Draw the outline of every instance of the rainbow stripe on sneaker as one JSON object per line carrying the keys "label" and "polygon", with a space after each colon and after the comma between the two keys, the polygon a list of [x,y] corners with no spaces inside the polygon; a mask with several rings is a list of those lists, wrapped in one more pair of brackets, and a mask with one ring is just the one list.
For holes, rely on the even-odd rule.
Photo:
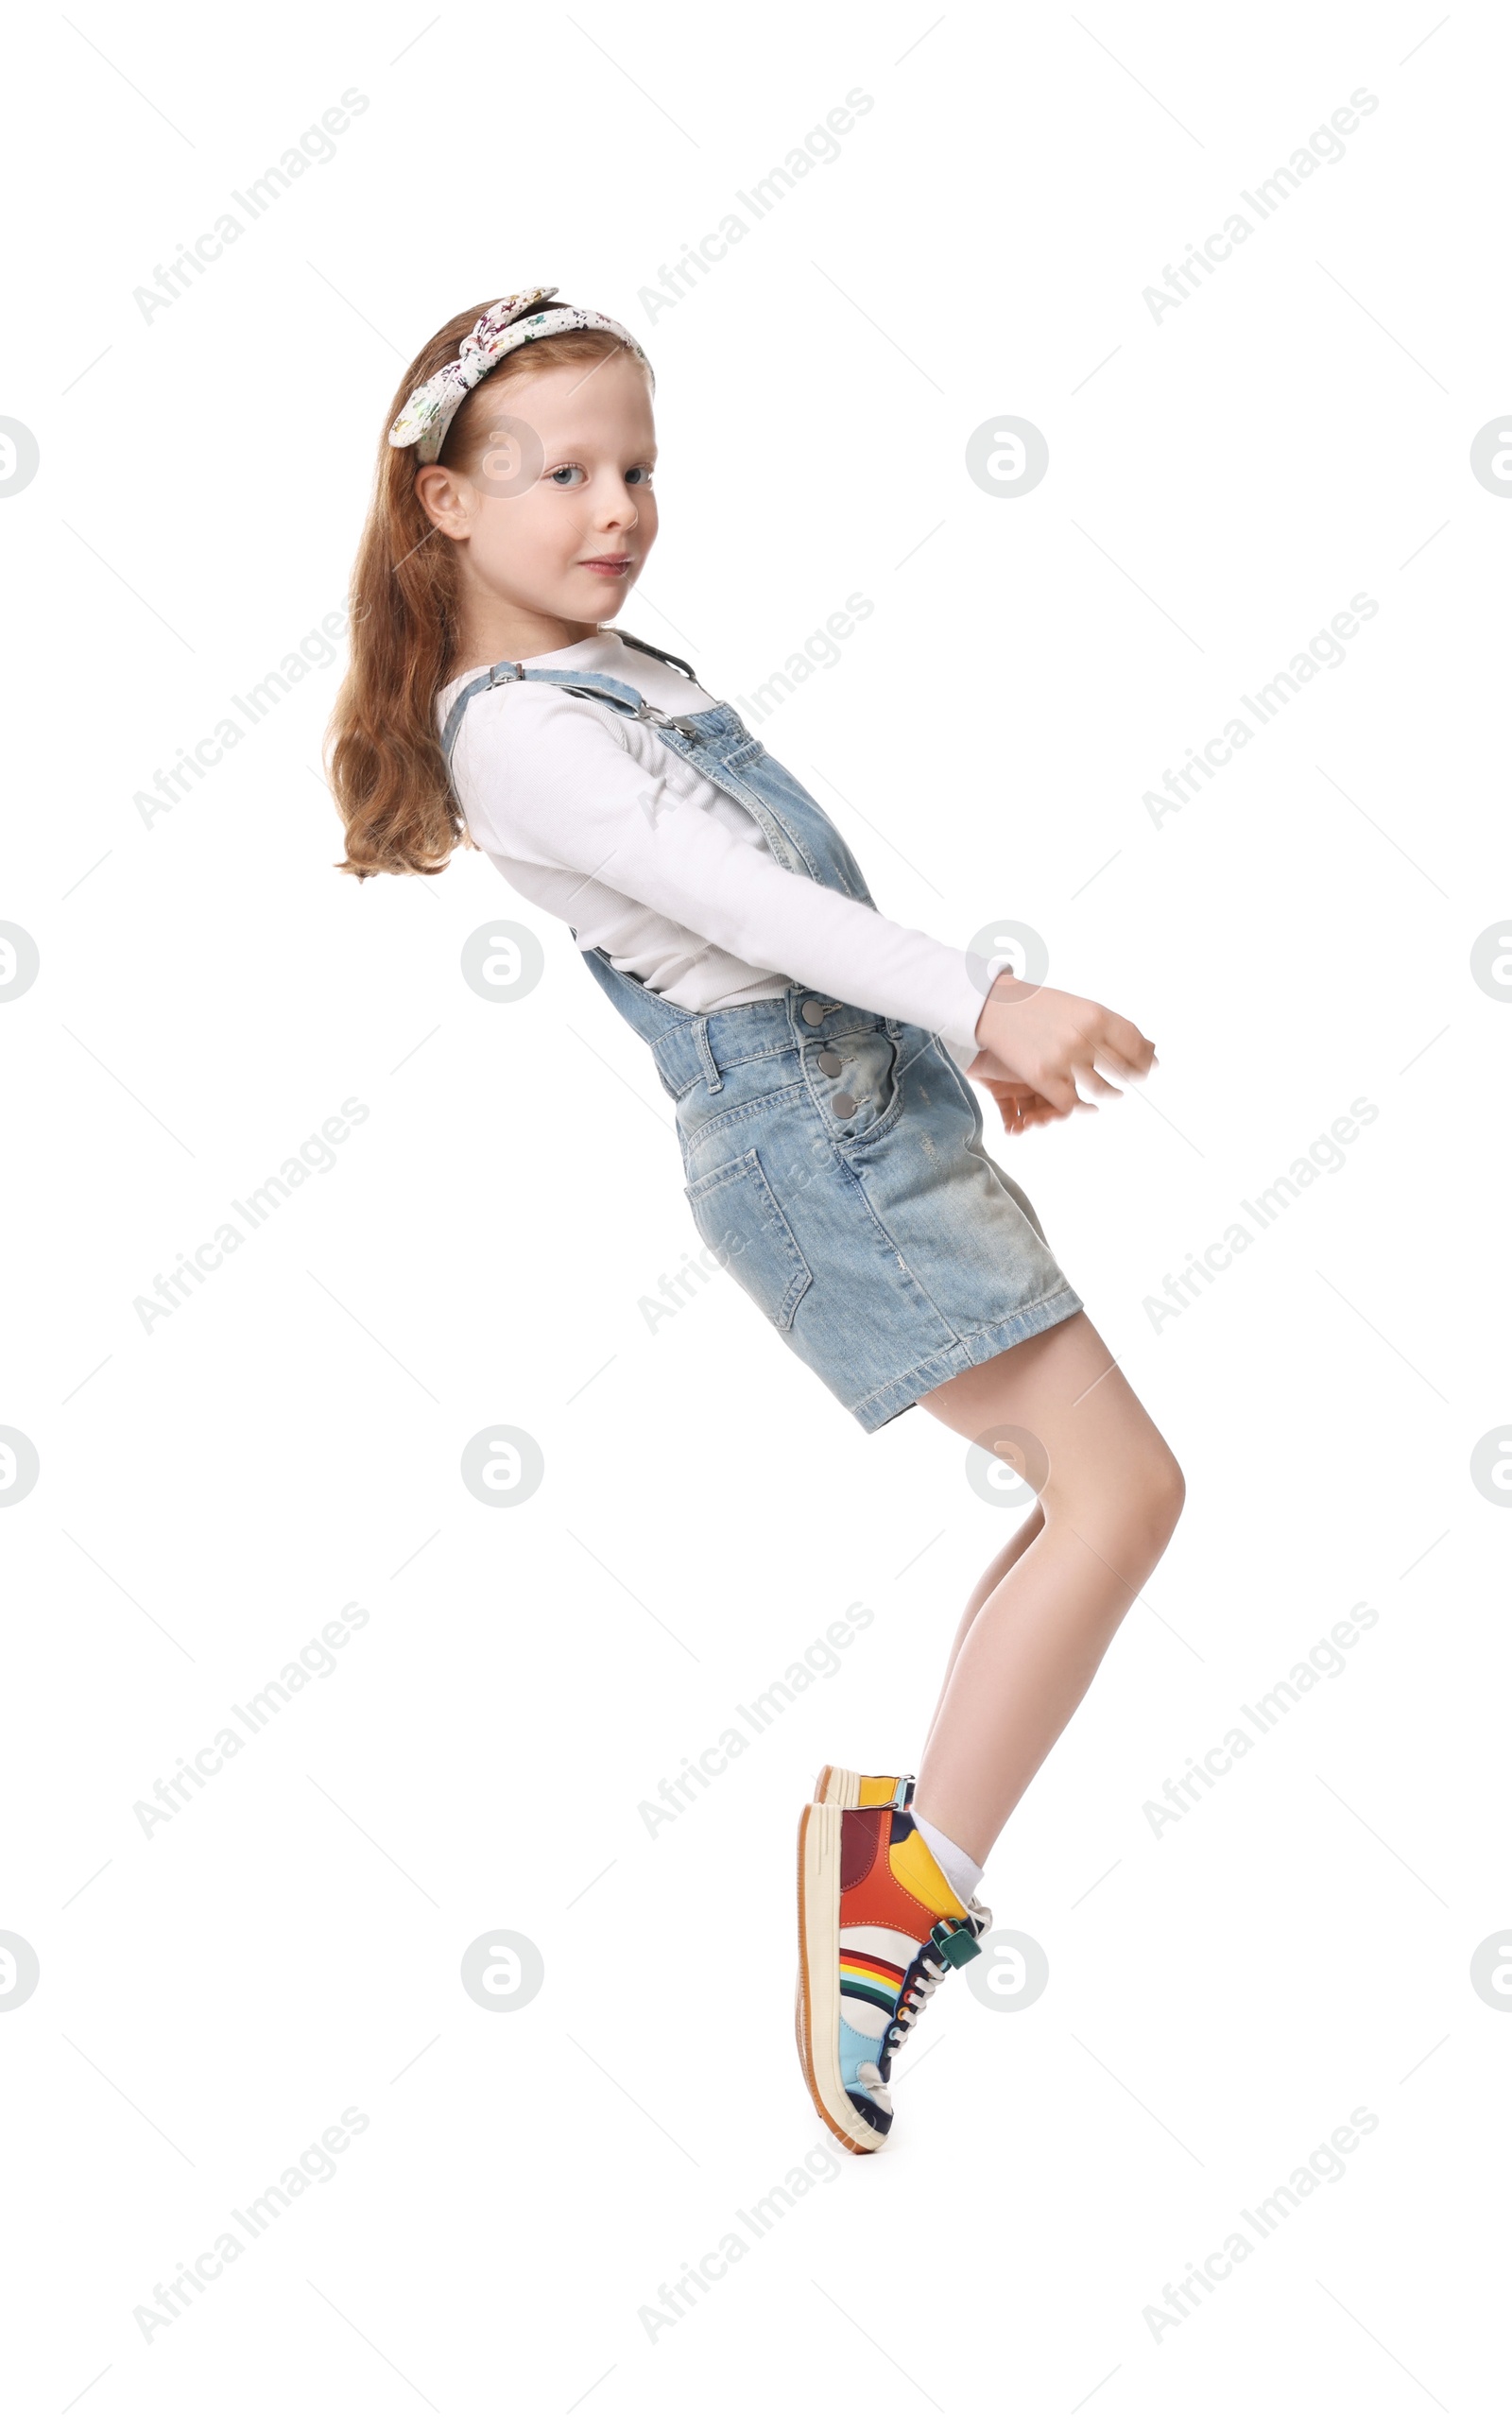
{"label": "rainbow stripe on sneaker", "polygon": [[[874,2004],[890,2022],[915,1953],[915,1945],[902,1935],[860,1927],[842,1941],[838,1954],[842,2016],[846,2013],[847,2003]],[[890,1962],[885,1953],[856,1945],[860,1942],[883,1939],[898,1950],[898,1957]]]}

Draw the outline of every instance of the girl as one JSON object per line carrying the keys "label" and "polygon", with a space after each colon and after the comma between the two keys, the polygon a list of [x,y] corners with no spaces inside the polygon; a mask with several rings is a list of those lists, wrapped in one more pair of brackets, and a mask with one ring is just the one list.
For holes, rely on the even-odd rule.
{"label": "girl", "polygon": [[992,1918],[974,1893],[992,1843],[1084,1695],[1112,1636],[1168,1542],[1183,1499],[1180,1471],[1058,1268],[1026,1197],[985,1151],[981,1112],[963,1071],[993,1096],[1010,1134],[1064,1118],[1152,1069],[1154,1047],[1132,1024],[1093,1002],[1020,982],[879,913],[848,846],[822,809],[685,664],[608,623],[640,578],[657,532],[652,370],[628,331],[541,287],[455,318],[423,347],[400,384],[352,585],[352,659],[332,719],[328,763],[352,874],[440,870],[459,840],[484,850],[521,894],[568,922],[589,971],[644,1042],[672,1101],[695,1225],[771,1325],[869,1433],[916,1405],[1027,1477],[1038,1501],[968,1598],[917,1778],[824,1769],[799,1826],[798,2038],[812,2099],[850,2151],[881,2150],[891,2124],[891,2059],[947,1971],[975,1957]]}

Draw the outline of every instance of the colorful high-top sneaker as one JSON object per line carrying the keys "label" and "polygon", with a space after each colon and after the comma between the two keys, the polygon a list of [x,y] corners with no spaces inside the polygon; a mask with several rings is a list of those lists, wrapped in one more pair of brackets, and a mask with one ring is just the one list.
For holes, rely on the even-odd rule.
{"label": "colorful high-top sneaker", "polygon": [[865,1776],[826,1764],[819,1773],[814,1795],[814,1802],[834,1804],[849,1808],[887,1805],[905,1810],[912,1802],[916,1776]]}
{"label": "colorful high-top sneaker", "polygon": [[[952,1888],[902,1802],[848,1808],[823,1801],[806,1806],[799,1828],[799,2047],[809,2090],[821,2117],[847,2149],[863,2154],[882,2149],[892,2122],[891,2065],[927,2000],[949,1971],[979,1955],[978,1941],[991,1924],[990,1911],[974,1899],[963,1902]],[[901,1781],[896,1793],[902,1800],[910,1784]]]}

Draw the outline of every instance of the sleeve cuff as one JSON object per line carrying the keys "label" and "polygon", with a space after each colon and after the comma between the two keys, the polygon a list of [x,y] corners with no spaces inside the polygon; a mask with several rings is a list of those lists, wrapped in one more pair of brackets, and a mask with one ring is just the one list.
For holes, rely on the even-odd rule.
{"label": "sleeve cuff", "polygon": [[974,1033],[988,996],[988,988],[980,985],[971,976],[966,954],[959,954],[959,982],[952,991],[950,1002],[942,1006],[937,1033],[963,1073],[981,1049]]}

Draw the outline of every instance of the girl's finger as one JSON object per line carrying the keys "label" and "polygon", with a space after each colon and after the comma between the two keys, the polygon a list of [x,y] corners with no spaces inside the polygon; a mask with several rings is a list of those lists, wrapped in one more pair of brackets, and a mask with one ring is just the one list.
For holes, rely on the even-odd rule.
{"label": "girl's finger", "polygon": [[1157,1061],[1153,1047],[1149,1048],[1148,1055],[1135,1061],[1109,1042],[1104,1041],[1097,1048],[1094,1059],[1099,1070],[1120,1081],[1137,1083],[1147,1077]]}
{"label": "girl's finger", "polygon": [[1074,1111],[1081,1101],[1074,1079],[1069,1072],[1063,1075],[1059,1073],[1046,1073],[1039,1085],[1040,1093],[1057,1112],[1068,1114]]}
{"label": "girl's finger", "polygon": [[1078,1089],[1090,1096],[1121,1096],[1123,1092],[1103,1076],[1096,1063],[1077,1064],[1073,1067]]}
{"label": "girl's finger", "polygon": [[1108,1028],[1101,1051],[1109,1050],[1128,1066],[1126,1077],[1136,1078],[1145,1077],[1154,1060],[1155,1051],[1153,1043],[1139,1031],[1135,1025],[1116,1015],[1109,1015]]}

